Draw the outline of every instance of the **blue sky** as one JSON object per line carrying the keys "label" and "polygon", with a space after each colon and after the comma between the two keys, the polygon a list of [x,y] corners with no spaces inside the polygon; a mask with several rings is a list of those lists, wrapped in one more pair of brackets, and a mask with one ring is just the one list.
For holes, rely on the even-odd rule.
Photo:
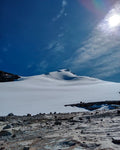
{"label": "blue sky", "polygon": [[95,77],[106,80],[115,81],[120,82],[120,59],[119,61],[120,53],[120,30],[119,23],[113,24],[117,20],[113,19],[116,17],[119,21],[120,9],[120,2],[116,0],[0,0],[0,66],[0,70],[1,70],[26,76],[40,74],[64,68],[69,68],[73,72],[79,75],[83,75]]}

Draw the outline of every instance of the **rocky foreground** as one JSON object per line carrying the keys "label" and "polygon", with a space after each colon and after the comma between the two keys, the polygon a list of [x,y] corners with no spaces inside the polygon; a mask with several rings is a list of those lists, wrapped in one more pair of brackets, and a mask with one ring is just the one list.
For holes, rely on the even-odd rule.
{"label": "rocky foreground", "polygon": [[40,114],[33,116],[29,114],[26,116],[17,116],[10,114],[4,117],[0,117],[0,150],[119,150],[120,148],[120,110],[115,110],[105,111],[101,110],[101,111],[88,112],[84,112],[60,114],[53,113],[47,114]]}

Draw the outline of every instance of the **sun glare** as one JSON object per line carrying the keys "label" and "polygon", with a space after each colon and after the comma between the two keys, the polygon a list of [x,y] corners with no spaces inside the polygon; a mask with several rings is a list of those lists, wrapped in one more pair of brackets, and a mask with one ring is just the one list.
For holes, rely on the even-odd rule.
{"label": "sun glare", "polygon": [[120,15],[116,14],[112,15],[110,18],[109,16],[108,22],[110,27],[116,27],[120,25]]}

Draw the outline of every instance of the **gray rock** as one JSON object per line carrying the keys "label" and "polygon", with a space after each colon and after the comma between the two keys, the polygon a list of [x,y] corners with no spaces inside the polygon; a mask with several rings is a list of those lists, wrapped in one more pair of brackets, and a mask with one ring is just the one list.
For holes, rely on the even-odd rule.
{"label": "gray rock", "polygon": [[27,147],[24,147],[23,150],[29,150],[31,148]]}
{"label": "gray rock", "polygon": [[67,147],[75,146],[77,143],[75,141],[71,140],[67,141],[64,141],[59,143],[61,146],[65,147],[69,146]]}
{"label": "gray rock", "polygon": [[54,125],[60,125],[63,124],[59,121],[55,121]]}
{"label": "gray rock", "polygon": [[9,113],[8,116],[10,117],[15,115],[13,113]]}
{"label": "gray rock", "polygon": [[31,114],[27,114],[27,117],[31,117]]}
{"label": "gray rock", "polygon": [[4,121],[2,122],[6,121],[6,117],[0,117],[0,121]]}
{"label": "gray rock", "polygon": [[9,125],[7,125],[4,127],[2,128],[5,129],[10,129],[11,127],[11,125],[7,124]]}
{"label": "gray rock", "polygon": [[120,139],[116,139],[112,138],[112,143],[117,144],[119,144],[120,146]]}
{"label": "gray rock", "polygon": [[5,150],[5,147],[0,147],[0,150]]}
{"label": "gray rock", "polygon": [[5,136],[10,136],[11,134],[9,131],[3,130],[0,132],[0,137]]}

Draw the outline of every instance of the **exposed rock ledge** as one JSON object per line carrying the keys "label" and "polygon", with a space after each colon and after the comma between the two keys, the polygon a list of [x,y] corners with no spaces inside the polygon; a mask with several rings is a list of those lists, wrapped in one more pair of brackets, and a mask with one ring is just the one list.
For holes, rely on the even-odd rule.
{"label": "exposed rock ledge", "polygon": [[26,116],[16,116],[12,114],[12,113],[5,117],[3,116],[0,117],[0,150],[56,150],[110,150],[116,150],[120,149],[120,138],[119,140],[120,134],[120,110],[115,110],[103,111],[84,112],[60,114],[53,113],[47,114],[40,114],[33,116],[29,114]]}
{"label": "exposed rock ledge", "polygon": [[9,73],[2,71],[0,71],[0,82],[5,82],[14,81],[20,78],[20,76]]}
{"label": "exposed rock ledge", "polygon": [[108,109],[116,109],[120,108],[120,100],[107,100],[105,101],[91,102],[86,103],[82,102],[74,104],[70,104],[64,105],[65,107],[69,106],[74,107],[83,108],[91,111],[102,108],[103,107],[108,107]]}

